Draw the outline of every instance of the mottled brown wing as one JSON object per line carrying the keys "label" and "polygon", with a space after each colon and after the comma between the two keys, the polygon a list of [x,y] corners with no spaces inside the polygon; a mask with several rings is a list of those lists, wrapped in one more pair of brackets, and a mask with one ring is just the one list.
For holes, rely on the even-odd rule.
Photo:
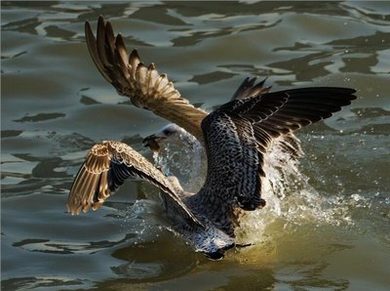
{"label": "mottled brown wing", "polygon": [[87,155],[86,159],[75,178],[69,194],[67,206],[69,211],[73,214],[79,214],[81,211],[86,212],[91,208],[95,210],[100,207],[107,198],[129,177],[136,177],[147,181],[156,186],[185,212],[190,219],[197,223],[198,221],[176,193],[175,188],[163,174],[141,155],[129,146],[123,143],[115,141],[104,141],[104,142],[94,145]]}
{"label": "mottled brown wing", "polygon": [[283,135],[289,136],[292,132],[302,127],[325,118],[329,117],[356,98],[353,94],[355,90],[343,88],[320,87],[316,88],[305,88],[269,93],[254,97],[231,101],[208,115],[202,122],[208,160],[208,171],[205,186],[212,189],[209,193],[216,195],[226,195],[226,193],[233,193],[237,199],[240,206],[246,210],[253,210],[265,203],[261,199],[261,177],[266,175],[263,170],[263,156],[266,152],[271,141]]}
{"label": "mottled brown wing", "polygon": [[113,30],[110,22],[106,22],[103,17],[99,17],[98,22],[96,39],[93,33],[90,24],[86,21],[85,28],[85,35],[89,52],[96,66],[105,79],[112,84],[121,95],[128,96],[133,104],[139,107],[147,109],[152,111],[156,114],[180,126],[199,139],[203,137],[200,127],[200,123],[207,113],[199,108],[195,108],[188,100],[182,97],[168,78],[166,74],[159,74],[154,64],[146,66],[142,63],[136,50],[133,50],[129,56],[124,41],[121,35],[114,36]]}

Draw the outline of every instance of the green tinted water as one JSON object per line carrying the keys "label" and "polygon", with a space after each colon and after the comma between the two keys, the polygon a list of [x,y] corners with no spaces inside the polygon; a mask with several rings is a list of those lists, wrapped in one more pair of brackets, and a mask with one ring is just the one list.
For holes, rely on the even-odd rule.
{"label": "green tinted water", "polygon": [[[10,2],[2,1],[1,95],[2,99],[2,228],[1,232],[2,286],[5,290],[22,290],[30,288],[45,290],[92,288],[119,290],[257,290],[261,289],[292,290],[388,290],[390,283],[389,165],[390,45],[390,6],[388,2],[255,2],[148,2],[120,3],[88,2]],[[287,189],[279,214],[265,210],[250,218],[244,236],[257,242],[255,246],[228,254],[224,261],[212,262],[195,253],[180,240],[160,226],[164,215],[157,199],[134,201],[138,198],[156,197],[157,191],[145,183],[128,181],[99,212],[72,218],[64,211],[68,190],[87,149],[95,142],[108,138],[126,141],[150,159],[152,155],[141,145],[142,138],[156,131],[167,122],[150,113],[129,105],[127,99],[118,96],[99,74],[90,60],[84,41],[83,28],[85,20],[95,21],[100,14],[111,20],[116,31],[124,35],[129,48],[136,47],[147,62],[155,62],[161,72],[167,72],[184,96],[207,109],[227,101],[245,76],[268,76],[274,90],[300,86],[343,86],[357,88],[359,97],[352,105],[330,119],[299,132],[306,154],[299,171],[309,179],[300,190]]]}

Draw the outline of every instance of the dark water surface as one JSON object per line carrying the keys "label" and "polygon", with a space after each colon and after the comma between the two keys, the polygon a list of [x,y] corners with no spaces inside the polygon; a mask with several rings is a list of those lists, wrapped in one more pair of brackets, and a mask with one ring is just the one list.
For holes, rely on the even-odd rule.
{"label": "dark water surface", "polygon": [[[103,290],[305,290],[390,290],[389,138],[390,70],[390,2],[361,1],[333,2],[136,2],[132,3],[76,2],[2,2],[1,21],[2,172],[1,235],[2,290],[47,290],[97,288]],[[87,52],[83,32],[84,22],[89,19],[94,24],[100,14],[110,19],[116,31],[124,35],[129,48],[136,47],[146,62],[155,62],[160,71],[168,73],[184,96],[207,109],[227,101],[245,76],[269,77],[274,90],[300,86],[343,86],[357,88],[359,98],[350,106],[332,118],[299,132],[306,154],[299,171],[306,180],[298,191],[286,186],[286,197],[280,197],[281,208],[259,212],[249,221],[243,237],[256,242],[256,246],[230,252],[223,262],[212,262],[195,253],[180,240],[161,226],[164,216],[154,188],[145,183],[128,181],[99,212],[73,217],[66,213],[65,204],[71,182],[88,148],[95,142],[108,138],[126,141],[146,156],[152,156],[141,144],[142,137],[154,132],[167,122],[150,113],[131,106],[126,98],[118,96],[97,72]]]}

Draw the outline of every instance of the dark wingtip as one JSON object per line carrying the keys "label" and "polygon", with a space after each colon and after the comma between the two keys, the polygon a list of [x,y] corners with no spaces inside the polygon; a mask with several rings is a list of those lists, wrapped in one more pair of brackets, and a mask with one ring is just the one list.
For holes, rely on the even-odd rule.
{"label": "dark wingtip", "polygon": [[93,34],[91,26],[89,22],[90,21],[86,21],[84,27],[86,36],[88,34]]}
{"label": "dark wingtip", "polygon": [[355,89],[351,88],[344,88],[340,87],[342,88],[338,88],[336,89],[340,90],[340,94],[342,94],[348,96],[348,100],[354,100],[358,98],[356,97],[358,96],[354,95],[357,91]]}
{"label": "dark wingtip", "polygon": [[98,30],[99,28],[104,30],[106,23],[106,22],[103,16],[99,16],[98,21]]}
{"label": "dark wingtip", "polygon": [[115,43],[117,47],[123,47],[121,48],[125,47],[125,43],[123,38],[121,34],[119,32],[118,35],[117,35]]}
{"label": "dark wingtip", "polygon": [[105,36],[106,34],[106,39],[110,41],[111,42],[115,39],[114,35],[114,31],[112,26],[110,22],[107,22],[106,25]]}
{"label": "dark wingtip", "polygon": [[252,87],[255,83],[257,79],[256,77],[252,77],[254,78],[250,78],[248,82],[248,86]]}
{"label": "dark wingtip", "polygon": [[350,88],[350,92],[351,98],[350,100],[354,100],[357,99],[357,96],[355,95],[357,92],[358,91],[352,88]]}
{"label": "dark wingtip", "polygon": [[98,20],[98,22],[105,22],[105,19],[103,15],[99,15]]}
{"label": "dark wingtip", "polygon": [[129,59],[136,58],[140,59],[137,49],[133,49],[130,54],[130,55]]}
{"label": "dark wingtip", "polygon": [[263,86],[267,80],[268,78],[268,76],[265,77],[265,78],[256,85],[257,86],[263,87]]}

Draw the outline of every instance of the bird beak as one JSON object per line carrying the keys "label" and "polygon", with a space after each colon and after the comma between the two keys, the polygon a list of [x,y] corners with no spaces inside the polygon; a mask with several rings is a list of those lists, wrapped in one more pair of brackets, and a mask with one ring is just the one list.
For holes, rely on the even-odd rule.
{"label": "bird beak", "polygon": [[143,139],[143,144],[145,147],[149,147],[153,152],[159,152],[161,148],[159,142],[160,142],[164,139],[166,139],[167,138],[163,136],[159,136],[155,134],[153,134],[148,136]]}

